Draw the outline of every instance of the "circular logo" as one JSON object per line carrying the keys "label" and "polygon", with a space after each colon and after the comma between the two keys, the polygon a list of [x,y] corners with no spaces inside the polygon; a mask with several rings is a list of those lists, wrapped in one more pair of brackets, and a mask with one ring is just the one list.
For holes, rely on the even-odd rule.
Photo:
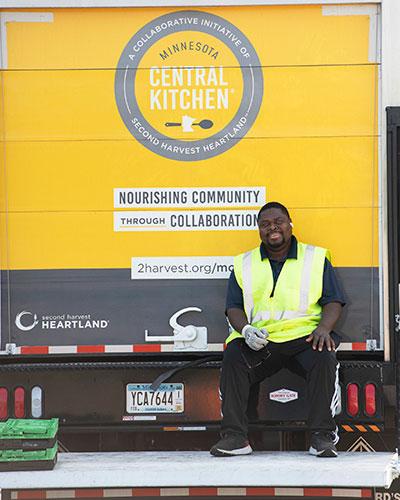
{"label": "circular logo", "polygon": [[[27,311],[22,311],[16,316],[15,323],[18,328],[23,331],[28,331],[33,329],[38,323],[37,315]],[[29,324],[25,325],[22,324],[22,320],[23,316],[27,316],[25,315],[32,316],[31,321]]]}
{"label": "circular logo", "polygon": [[119,60],[115,78],[115,96],[120,115],[131,134],[147,148],[157,154],[170,159],[182,161],[195,161],[208,159],[226,151],[238,143],[247,133],[256,119],[261,105],[263,93],[263,76],[260,62],[255,50],[245,35],[236,27],[225,19],[210,13],[195,11],[179,11],[156,18],[136,33],[127,44]]}

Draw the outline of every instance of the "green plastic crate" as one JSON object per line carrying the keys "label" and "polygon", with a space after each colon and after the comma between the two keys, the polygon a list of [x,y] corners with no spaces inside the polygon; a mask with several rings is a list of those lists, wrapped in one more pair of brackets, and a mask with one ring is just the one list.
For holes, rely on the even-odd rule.
{"label": "green plastic crate", "polygon": [[34,470],[52,470],[57,462],[57,442],[53,447],[45,450],[31,451],[25,451],[20,449],[10,450],[4,450],[0,451],[0,471],[11,471]]}
{"label": "green plastic crate", "polygon": [[58,423],[58,418],[44,420],[32,419],[10,419],[3,423],[0,423],[0,450],[32,450],[32,451],[52,448],[55,444],[57,439]]}

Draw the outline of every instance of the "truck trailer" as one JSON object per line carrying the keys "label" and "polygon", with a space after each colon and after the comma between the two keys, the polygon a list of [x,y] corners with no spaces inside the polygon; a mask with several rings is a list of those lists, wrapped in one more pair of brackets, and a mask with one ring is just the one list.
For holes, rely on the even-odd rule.
{"label": "truck trailer", "polygon": [[[400,7],[396,1],[314,1],[276,0],[211,2],[103,0],[0,0],[1,70],[0,124],[1,172],[0,221],[1,296],[0,418],[60,418],[60,450],[67,452],[182,452],[208,450],[217,438],[220,423],[219,372],[228,329],[224,313],[226,288],[234,256],[259,244],[256,220],[258,209],[268,201],[281,201],[290,210],[297,239],[328,248],[346,294],[347,305],[336,330],[340,335],[340,403],[337,413],[340,452],[394,452],[399,445],[399,306],[400,66],[398,60]],[[262,383],[250,410],[250,437],[254,449],[261,452],[296,452],[308,448],[307,398],[304,380],[284,370]],[[361,490],[355,496],[372,496]]]}

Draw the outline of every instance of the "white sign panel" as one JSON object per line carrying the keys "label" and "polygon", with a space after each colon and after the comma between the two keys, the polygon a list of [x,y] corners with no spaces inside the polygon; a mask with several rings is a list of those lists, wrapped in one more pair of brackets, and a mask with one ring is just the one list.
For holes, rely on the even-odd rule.
{"label": "white sign panel", "polygon": [[265,187],[261,186],[255,187],[208,187],[186,188],[118,188],[114,189],[114,208],[175,208],[230,207],[259,207],[265,204],[266,200]]}
{"label": "white sign panel", "polygon": [[225,256],[201,256],[197,257],[132,257],[131,279],[225,279],[229,277],[230,273],[233,269],[233,257]]}
{"label": "white sign panel", "polygon": [[257,210],[232,210],[210,211],[146,211],[114,212],[114,231],[118,232],[123,231],[213,231],[236,230],[255,230],[257,227]]}

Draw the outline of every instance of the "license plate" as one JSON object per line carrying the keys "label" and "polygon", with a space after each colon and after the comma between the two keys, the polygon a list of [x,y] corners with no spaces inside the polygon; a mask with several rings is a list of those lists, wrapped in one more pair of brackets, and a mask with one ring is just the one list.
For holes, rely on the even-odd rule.
{"label": "license plate", "polygon": [[131,383],[126,385],[126,409],[127,413],[182,413],[184,410],[184,387],[182,383],[170,383],[161,384],[159,388],[155,391],[150,390],[151,384],[137,384]]}

